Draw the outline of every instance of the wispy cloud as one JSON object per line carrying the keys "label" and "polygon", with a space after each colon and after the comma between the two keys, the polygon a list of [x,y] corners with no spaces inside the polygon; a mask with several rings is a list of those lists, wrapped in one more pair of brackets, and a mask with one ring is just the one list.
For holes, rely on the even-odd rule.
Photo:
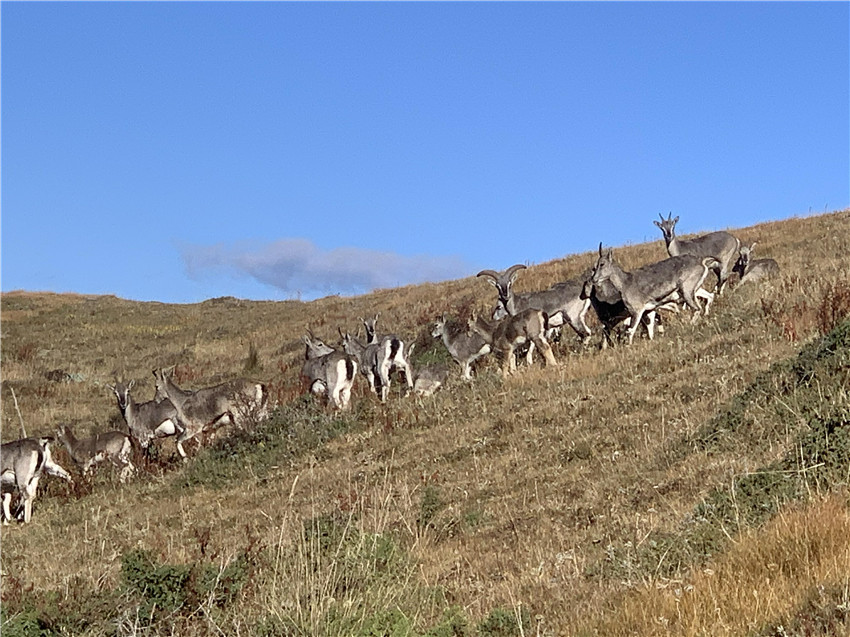
{"label": "wispy cloud", "polygon": [[411,256],[347,247],[324,251],[307,239],[283,239],[265,244],[242,242],[230,245],[219,244],[211,246],[183,246],[180,251],[190,277],[197,278],[215,276],[225,273],[247,276],[276,288],[289,295],[311,297],[323,294],[358,294],[377,289],[431,281],[439,281],[467,276],[474,271],[474,267],[458,257],[422,255]]}

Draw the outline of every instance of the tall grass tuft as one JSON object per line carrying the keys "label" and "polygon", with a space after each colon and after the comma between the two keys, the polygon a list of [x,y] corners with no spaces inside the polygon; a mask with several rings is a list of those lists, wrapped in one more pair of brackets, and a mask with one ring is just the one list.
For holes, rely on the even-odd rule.
{"label": "tall grass tuft", "polygon": [[262,371],[262,366],[259,352],[254,342],[250,340],[248,354],[243,369],[247,373],[256,373]]}

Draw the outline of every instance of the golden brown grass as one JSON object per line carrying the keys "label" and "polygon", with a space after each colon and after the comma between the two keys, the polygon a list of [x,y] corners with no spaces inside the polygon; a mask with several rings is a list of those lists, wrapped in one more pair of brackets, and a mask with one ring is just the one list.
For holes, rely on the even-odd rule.
{"label": "golden brown grass", "polygon": [[[759,255],[776,258],[784,270],[780,280],[760,288],[732,290],[715,303],[713,315],[692,328],[683,317],[672,317],[663,337],[605,351],[579,348],[570,333],[556,349],[558,368],[533,367],[503,381],[492,363],[484,365],[473,384],[453,376],[445,390],[426,400],[392,398],[381,407],[360,384],[354,394],[356,425],[345,434],[260,476],[246,465],[244,479],[219,487],[185,486],[187,469],[173,464],[124,488],[103,476],[90,488],[73,490],[48,480],[31,526],[3,529],[2,564],[4,600],[11,582],[31,592],[55,591],[70,606],[82,593],[114,590],[120,580],[120,557],[136,547],[152,550],[163,562],[184,564],[214,556],[222,564],[254,545],[265,551],[235,606],[220,614],[208,608],[179,624],[181,634],[215,633],[213,622],[226,634],[259,634],[262,621],[295,619],[314,634],[346,634],[383,609],[401,607],[419,631],[438,622],[443,609],[456,604],[474,625],[496,608],[530,610],[524,634],[674,635],[745,634],[793,618],[818,586],[848,586],[847,497],[834,495],[785,509],[764,527],[746,531],[710,562],[666,577],[649,570],[635,578],[608,574],[613,547],[641,547],[651,533],[674,532],[712,490],[783,455],[785,439],[750,448],[712,450],[672,459],[667,450],[693,434],[772,363],[791,357],[824,327],[830,313],[845,311],[841,290],[850,288],[850,210],[811,218],[779,221],[734,231],[742,241],[759,240]],[[153,396],[152,368],[177,364],[177,381],[193,388],[242,374],[252,344],[257,348],[258,372],[282,404],[299,396],[300,338],[306,327],[334,342],[337,326],[356,331],[359,317],[381,312],[380,326],[429,344],[429,322],[443,313],[458,317],[493,304],[492,287],[473,279],[379,291],[360,297],[277,303],[216,299],[195,305],[136,303],[115,298],[14,293],[2,295],[3,438],[17,438],[21,426],[9,390],[14,388],[28,434],[50,433],[60,421],[77,422],[81,434],[122,423],[107,383],[117,376],[136,379],[140,400]],[[398,562],[399,575],[340,595],[328,593],[340,576],[340,560],[315,557],[301,531],[306,520],[335,515],[368,568],[371,553],[361,548],[376,536],[393,538],[406,557]],[[593,263],[593,252],[529,268],[518,276],[517,291],[540,288],[583,271]],[[615,250],[616,256],[627,269],[665,257],[662,241]],[[49,381],[44,374],[59,369],[70,375],[66,382]],[[164,443],[162,458],[173,459],[173,445]]]}
{"label": "golden brown grass", "polygon": [[[623,595],[609,617],[593,628],[600,634],[615,635],[750,635],[772,624],[775,628],[784,624],[790,629],[797,611],[803,610],[810,597],[820,589],[839,590],[839,602],[846,605],[850,599],[850,517],[846,492],[817,500],[805,507],[790,507],[760,529],[748,531],[738,538],[726,554],[682,580],[655,582]],[[807,618],[809,625],[800,628],[807,634],[846,634],[850,629],[850,612],[832,625]]]}

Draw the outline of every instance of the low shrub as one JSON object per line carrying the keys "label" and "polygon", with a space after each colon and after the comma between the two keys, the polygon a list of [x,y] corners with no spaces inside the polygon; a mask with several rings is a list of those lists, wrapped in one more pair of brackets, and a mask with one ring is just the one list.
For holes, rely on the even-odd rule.
{"label": "low shrub", "polygon": [[223,567],[208,563],[196,563],[181,565],[157,563],[150,552],[142,549],[135,549],[122,556],[121,575],[123,588],[129,595],[137,600],[139,620],[145,625],[166,617],[193,612],[202,605],[222,607],[234,599],[247,581],[249,570],[249,563],[245,556],[241,556]]}
{"label": "low shrub", "polygon": [[199,451],[180,479],[175,482],[178,488],[201,485],[205,487],[220,488],[235,481],[240,481],[250,474],[262,479],[268,474],[269,470],[318,448],[330,440],[354,428],[358,422],[357,417],[350,413],[329,412],[312,397],[308,395],[276,409],[267,420],[258,423],[250,430],[235,430],[217,440],[209,447]]}
{"label": "low shrub", "polygon": [[513,609],[507,609],[499,607],[495,609],[482,621],[477,625],[477,633],[482,637],[519,637],[529,632],[531,619],[528,610],[524,607],[519,607],[516,611]]}

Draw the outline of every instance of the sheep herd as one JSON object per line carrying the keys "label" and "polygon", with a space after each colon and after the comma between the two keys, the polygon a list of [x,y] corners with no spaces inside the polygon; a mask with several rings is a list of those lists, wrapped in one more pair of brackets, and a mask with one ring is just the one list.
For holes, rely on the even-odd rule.
{"label": "sheep herd", "polygon": [[[496,354],[506,375],[516,370],[516,355],[524,347],[526,362],[531,365],[533,351],[540,351],[547,366],[557,364],[550,342],[555,331],[569,325],[584,342],[592,334],[584,319],[591,306],[597,314],[603,335],[602,346],[614,343],[614,328],[627,321],[626,335],[629,344],[641,325],[652,340],[661,311],[679,312],[683,305],[693,310],[692,322],[707,314],[715,295],[722,293],[732,272],[739,274],[740,284],[768,279],[780,271],[774,259],[753,259],[754,243],[748,247],[728,232],[711,232],[686,241],[675,236],[676,216],[653,222],[662,230],[669,257],[626,273],[617,263],[611,250],[600,247],[593,269],[578,278],[556,284],[545,290],[515,294],[512,284],[525,266],[515,265],[502,272],[485,270],[477,274],[493,285],[499,298],[489,319],[474,313],[463,329],[452,329],[443,315],[432,324],[431,335],[441,341],[454,361],[460,366],[462,379],[472,380],[474,364],[484,355]],[[270,409],[266,385],[244,378],[189,392],[177,386],[167,369],[155,369],[156,397],[140,404],[132,397],[133,382],[110,385],[130,432],[111,431],[78,440],[69,426],[61,425],[56,436],[85,475],[103,460],[117,466],[122,482],[137,471],[130,460],[133,439],[144,450],[158,437],[175,436],[178,453],[186,460],[183,444],[201,433],[228,423],[240,427],[266,418]],[[378,333],[378,315],[362,320],[366,335],[365,342],[339,328],[339,345],[333,347],[309,331],[302,338],[306,353],[300,375],[311,392],[325,396],[332,409],[349,410],[352,387],[358,372],[365,378],[371,391],[383,402],[387,400],[393,371],[403,372],[408,392],[430,396],[442,386],[451,371],[444,365],[413,366],[410,359],[414,347],[395,334]],[[11,500],[18,494],[20,518],[29,523],[39,479],[45,473],[71,481],[71,475],[51,458],[51,436],[5,442],[0,453],[4,525],[12,519]],[[704,287],[710,270],[717,276],[716,284],[709,290]]]}
{"label": "sheep herd", "polygon": [[[692,322],[707,314],[716,294],[722,293],[732,273],[737,271],[741,283],[762,280],[778,273],[780,266],[772,259],[752,259],[754,245],[742,246],[739,240],[726,231],[708,233],[686,241],[675,236],[675,226],[679,219],[671,214],[654,223],[662,230],[669,257],[627,273],[619,267],[611,251],[599,246],[599,255],[592,269],[578,278],[558,283],[545,290],[515,294],[512,288],[516,277],[526,266],[517,264],[502,272],[483,270],[477,274],[495,287],[499,297],[490,319],[473,314],[463,330],[451,330],[444,316],[434,324],[431,334],[442,341],[452,358],[462,369],[462,378],[470,381],[474,362],[491,352],[499,357],[504,375],[516,371],[516,352],[525,347],[527,364],[531,364],[533,352],[539,350],[548,366],[557,364],[550,343],[553,332],[568,324],[584,342],[592,334],[584,318],[591,307],[596,311],[603,333],[602,347],[614,343],[613,332],[617,326],[628,321],[626,335],[630,344],[638,327],[643,325],[649,338],[653,338],[660,311],[679,312],[683,305],[693,310]],[[420,394],[431,394],[439,388],[449,371],[430,365],[415,370],[403,340],[394,334],[377,335],[377,316],[362,320],[368,340],[364,344],[340,329],[341,344],[335,349],[310,332],[301,338],[307,349],[301,373],[312,392],[326,396],[328,403],[342,410],[349,409],[351,390],[358,370],[366,377],[371,391],[385,402],[392,370],[403,370],[409,388]],[[703,287],[711,270],[718,279],[711,291]]]}

